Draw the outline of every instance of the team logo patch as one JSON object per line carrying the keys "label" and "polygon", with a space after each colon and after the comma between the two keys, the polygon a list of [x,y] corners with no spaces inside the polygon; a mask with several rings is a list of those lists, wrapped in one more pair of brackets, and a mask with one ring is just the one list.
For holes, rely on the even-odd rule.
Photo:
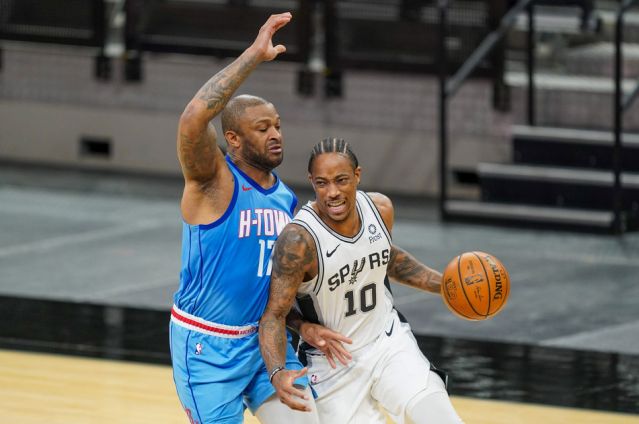
{"label": "team logo patch", "polygon": [[311,374],[310,379],[310,383],[313,384],[317,384],[319,380],[319,377],[315,374]]}
{"label": "team logo patch", "polygon": [[201,343],[197,343],[195,347],[195,353],[196,355],[200,355],[202,351],[202,347]]}

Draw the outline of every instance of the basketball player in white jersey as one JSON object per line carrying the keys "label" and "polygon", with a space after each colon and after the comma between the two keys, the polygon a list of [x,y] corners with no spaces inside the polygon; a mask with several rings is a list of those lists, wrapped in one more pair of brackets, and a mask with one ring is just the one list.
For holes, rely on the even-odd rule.
{"label": "basketball player in white jersey", "polygon": [[419,423],[458,424],[462,422],[451,404],[444,382],[420,351],[408,324],[400,320],[392,302],[392,296],[385,283],[386,275],[400,283],[439,295],[442,274],[422,264],[391,241],[394,213],[390,199],[379,193],[365,193],[357,190],[361,172],[356,158],[345,140],[327,139],[314,146],[309,162],[309,178],[317,198],[303,207],[278,238],[273,255],[273,267],[269,301],[259,326],[260,346],[271,381],[281,401],[294,409],[301,409],[303,392],[294,387],[295,370],[286,369],[286,343],[285,318],[295,301],[306,321],[319,323],[352,339],[349,349],[352,359],[347,365],[334,366],[322,352],[304,343],[300,348],[300,356],[306,359],[311,386],[317,395],[316,401],[321,423],[386,423],[381,407],[398,423]]}

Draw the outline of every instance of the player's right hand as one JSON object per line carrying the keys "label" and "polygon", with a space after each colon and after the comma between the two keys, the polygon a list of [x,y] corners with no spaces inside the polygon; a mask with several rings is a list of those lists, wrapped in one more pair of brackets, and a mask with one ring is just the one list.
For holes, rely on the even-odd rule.
{"label": "player's right hand", "polygon": [[344,343],[348,344],[352,344],[352,340],[337,332],[331,330],[321,325],[312,323],[305,322],[300,327],[300,335],[302,339],[314,347],[320,350],[326,357],[329,363],[334,370],[337,366],[335,358],[343,365],[347,365],[352,358],[348,350],[344,347]]}
{"label": "player's right hand", "polygon": [[280,54],[286,52],[286,46],[279,44],[273,47],[272,39],[273,35],[281,28],[287,24],[292,18],[290,11],[285,13],[271,15],[263,26],[261,27],[258,35],[251,47],[261,61],[270,61],[276,58]]}
{"label": "player's right hand", "polygon": [[310,406],[306,403],[299,401],[298,399],[310,400],[308,396],[304,391],[297,388],[294,384],[295,380],[307,374],[307,369],[306,367],[300,370],[294,370],[284,369],[276,373],[273,377],[271,382],[275,389],[280,401],[288,406],[292,409],[301,411],[310,412],[311,410]]}

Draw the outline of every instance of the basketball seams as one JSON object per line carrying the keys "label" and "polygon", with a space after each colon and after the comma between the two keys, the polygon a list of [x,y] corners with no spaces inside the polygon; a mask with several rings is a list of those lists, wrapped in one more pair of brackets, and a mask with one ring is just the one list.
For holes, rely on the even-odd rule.
{"label": "basketball seams", "polygon": [[[445,277],[443,282],[442,289],[444,292],[442,295],[445,304],[451,312],[460,317],[469,320],[473,320],[473,318],[468,316],[457,310],[455,306],[451,302],[448,296],[448,291],[446,285],[447,280]],[[455,257],[449,264],[444,271],[444,275],[448,275],[452,272],[455,272],[456,264],[452,262],[459,257]],[[449,278],[454,284],[457,289],[458,287],[453,278]]]}
{"label": "basketball seams", "polygon": [[[493,314],[491,314],[491,303],[492,299],[490,278],[483,261],[481,257],[476,253],[478,252],[472,252],[473,255],[477,257],[481,265],[483,270],[486,277],[486,282],[488,293],[488,301],[487,310],[485,316],[486,317],[488,317]],[[486,255],[485,253],[481,252],[482,254]]]}
{"label": "basketball seams", "polygon": [[[461,272],[461,267],[460,267],[463,254],[458,256],[457,270],[458,274],[458,281],[461,289],[468,304],[471,308],[475,314],[480,315],[475,309],[469,299],[464,287]],[[468,319],[472,320],[476,320],[475,318],[467,316],[468,315],[463,314],[453,307],[459,314]]]}
{"label": "basketball seams", "polygon": [[[491,318],[500,312],[507,302],[510,291],[510,278],[507,270],[501,262],[492,255],[481,251],[470,251],[462,253],[451,260],[444,270],[441,294],[445,304],[450,311],[461,318],[473,321],[479,321]],[[480,268],[474,263],[475,259],[479,261]],[[486,283],[488,286],[485,290],[481,285]],[[458,294],[459,290],[463,291],[464,296]],[[477,305],[470,301],[474,299]],[[480,309],[487,312],[479,312]],[[466,289],[471,290],[470,294]]]}

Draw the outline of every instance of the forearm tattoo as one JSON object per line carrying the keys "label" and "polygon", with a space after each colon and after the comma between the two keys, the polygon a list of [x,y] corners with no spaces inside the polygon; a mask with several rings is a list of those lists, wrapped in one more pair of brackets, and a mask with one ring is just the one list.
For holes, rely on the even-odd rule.
{"label": "forearm tattoo", "polygon": [[304,234],[305,230],[296,225],[289,225],[284,230],[276,242],[273,252],[273,269],[271,277],[270,296],[265,312],[260,322],[259,334],[261,351],[268,370],[285,365],[286,353],[286,316],[290,312],[299,286],[303,280],[306,270],[314,261],[315,250],[314,245]]}
{"label": "forearm tattoo", "polygon": [[441,273],[430,268],[419,262],[410,254],[397,246],[393,245],[391,249],[391,253],[389,263],[387,270],[389,277],[398,282],[415,288],[428,291],[434,293],[439,293],[441,284]]}
{"label": "forearm tattoo", "polygon": [[202,86],[194,97],[206,104],[205,110],[192,102],[188,105],[185,114],[194,114],[195,120],[201,127],[201,132],[197,135],[188,135],[183,132],[179,133],[179,154],[182,165],[186,173],[193,178],[209,176],[212,170],[212,159],[215,155],[217,147],[214,132],[209,136],[207,128],[209,122],[220,113],[236,90],[257,65],[257,60],[253,57],[243,55],[214,76]]}
{"label": "forearm tattoo", "polygon": [[219,113],[226,104],[232,95],[257,65],[257,61],[254,57],[245,58],[241,55],[237,60],[232,63],[212,77],[198,92],[196,97],[205,102],[209,111],[215,115]]}

